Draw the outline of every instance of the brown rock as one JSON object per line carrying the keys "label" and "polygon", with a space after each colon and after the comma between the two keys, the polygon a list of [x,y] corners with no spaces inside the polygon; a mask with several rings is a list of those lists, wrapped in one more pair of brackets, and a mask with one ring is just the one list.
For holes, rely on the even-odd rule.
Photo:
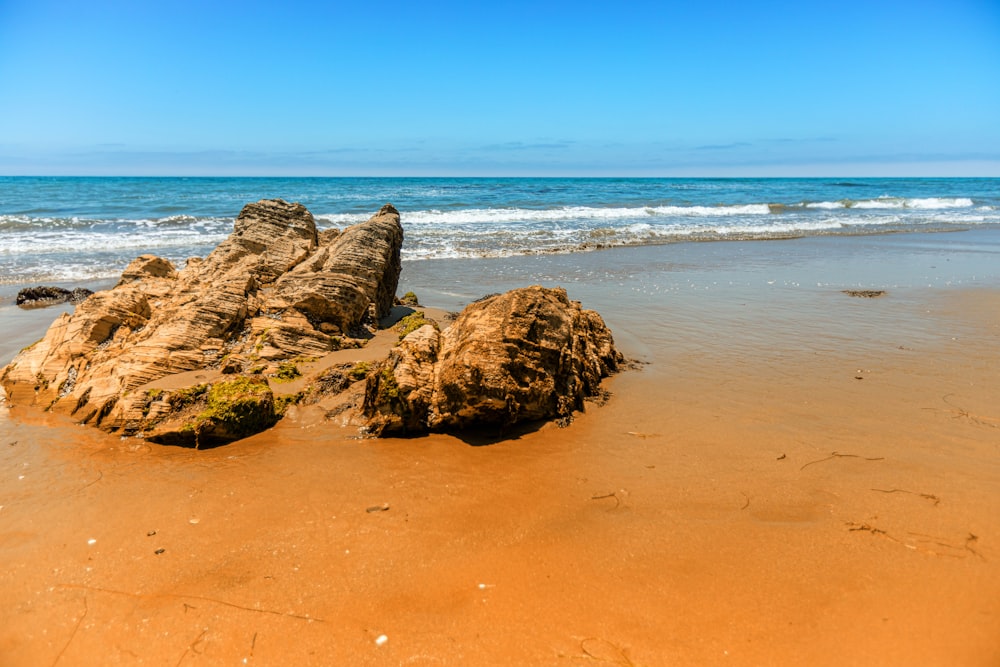
{"label": "brown rock", "polygon": [[219,275],[228,273],[232,268],[237,268],[242,272],[248,272],[262,284],[269,284],[307,258],[318,247],[318,235],[313,217],[303,205],[296,203],[292,204],[279,200],[264,200],[246,205],[236,220],[233,233],[208,256],[203,272],[211,279]]}
{"label": "brown rock", "polygon": [[243,376],[219,381],[212,384],[199,385],[159,396],[153,400],[147,395],[147,411],[142,427],[150,429],[145,438],[153,442],[193,447],[197,448],[222,444],[252,435],[273,425],[279,418],[273,394],[265,379]]}
{"label": "brown rock", "polygon": [[235,222],[233,233],[204,260],[194,258],[179,272],[166,260],[145,254],[131,263],[114,289],[95,294],[52,325],[44,339],[15,358],[0,378],[11,399],[69,414],[80,421],[113,431],[136,432],[141,426],[143,410],[150,409],[141,387],[168,374],[217,367],[228,356],[235,360],[225,367],[230,373],[240,371],[236,360],[249,362],[262,357],[277,359],[331,351],[337,344],[328,331],[346,332],[358,327],[370,312],[375,318],[389,309],[399,277],[402,233],[398,212],[388,204],[371,220],[322,237],[329,244],[321,246],[313,217],[303,206],[275,199],[246,205]]}
{"label": "brown rock", "polygon": [[370,432],[420,432],[428,429],[427,419],[434,396],[436,366],[440,349],[440,334],[434,326],[427,324],[410,333],[392,350],[387,358],[367,379],[364,411],[370,418],[368,426]]}
{"label": "brown rock", "polygon": [[174,279],[178,276],[175,267],[168,260],[147,254],[139,256],[128,265],[122,275],[118,284],[119,286],[149,278],[165,278]]}
{"label": "brown rock", "polygon": [[237,374],[243,372],[247,361],[239,355],[233,354],[234,355],[229,355],[222,360],[219,367],[220,372],[225,375]]}
{"label": "brown rock", "polygon": [[490,424],[508,426],[519,422],[567,417],[583,407],[584,398],[599,394],[601,380],[616,370],[623,357],[615,350],[611,333],[596,312],[583,310],[578,302],[570,302],[564,289],[548,289],[537,286],[515,290],[470,304],[439,337],[430,326],[412,332],[369,379],[364,409],[372,432],[457,429]]}
{"label": "brown rock", "polygon": [[349,227],[331,241],[329,245],[276,281],[274,293],[269,300],[269,307],[297,313],[312,322],[332,323],[341,332],[346,333],[367,315],[376,320],[386,316],[392,307],[401,267],[400,253],[403,237],[398,210],[387,204],[365,224]]}
{"label": "brown rock", "polygon": [[92,294],[91,290],[84,288],[77,288],[70,290],[59,287],[37,286],[39,287],[26,288],[19,291],[15,299],[16,306],[26,309],[45,307],[62,303],[79,304]]}

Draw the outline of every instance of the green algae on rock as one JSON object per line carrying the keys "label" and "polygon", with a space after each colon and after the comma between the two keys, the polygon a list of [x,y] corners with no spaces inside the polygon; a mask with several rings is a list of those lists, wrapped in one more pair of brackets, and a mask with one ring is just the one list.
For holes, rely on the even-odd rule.
{"label": "green algae on rock", "polygon": [[279,406],[266,380],[257,377],[241,376],[207,385],[198,385],[195,392],[185,388],[168,394],[167,402],[170,406],[166,411],[150,412],[151,418],[145,426],[153,428],[145,437],[152,442],[197,447],[219,445],[252,435],[275,425],[288,404],[285,400]]}

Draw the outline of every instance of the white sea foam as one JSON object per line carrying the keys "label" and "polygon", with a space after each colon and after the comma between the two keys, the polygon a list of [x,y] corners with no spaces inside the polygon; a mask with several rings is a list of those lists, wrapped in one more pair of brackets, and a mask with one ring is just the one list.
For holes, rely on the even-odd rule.
{"label": "white sea foam", "polygon": [[844,208],[865,209],[899,209],[936,210],[973,207],[975,202],[968,198],[911,198],[881,197],[876,199],[852,201],[848,200],[813,202],[803,203],[805,207],[811,209],[840,209]]}
{"label": "white sea foam", "polygon": [[857,201],[851,204],[851,208],[864,209],[894,209],[901,208],[927,210],[973,207],[974,203],[970,198],[913,198],[881,197],[877,199]]}
{"label": "white sea foam", "polygon": [[[404,212],[402,218],[404,224],[423,225],[454,225],[523,222],[550,222],[584,220],[624,220],[648,217],[723,217],[769,215],[771,211],[767,203],[729,206],[666,206],[644,207],[587,207],[577,206],[546,209],[502,208],[439,210],[427,210]],[[368,214],[325,214],[314,216],[319,220],[336,225],[354,224],[368,219]]]}
{"label": "white sea foam", "polygon": [[403,250],[406,260],[467,257],[497,257],[540,252],[567,252],[596,247],[659,244],[693,239],[770,238],[813,233],[833,232],[842,227],[837,219],[807,221],[801,220],[778,222],[773,217],[770,221],[748,219],[723,225],[706,220],[695,224],[679,221],[657,224],[639,223],[618,227],[555,229],[524,228],[520,229],[489,230],[483,229],[460,235],[461,241],[444,247],[435,245],[435,240],[447,238],[442,236],[423,235]]}
{"label": "white sea foam", "polygon": [[805,203],[804,206],[811,209],[824,209],[829,210],[847,208],[847,202],[843,200],[839,201],[825,202],[813,202]]}
{"label": "white sea foam", "polygon": [[17,255],[21,254],[44,255],[67,253],[88,253],[106,251],[144,251],[148,249],[164,249],[180,247],[203,246],[210,249],[226,238],[228,234],[208,234],[194,230],[184,229],[177,229],[167,233],[140,233],[111,235],[78,231],[41,233],[29,235],[10,235],[0,239],[0,255]]}
{"label": "white sea foam", "polygon": [[995,218],[990,218],[983,215],[957,214],[953,215],[943,214],[921,221],[922,222],[917,224],[934,224],[938,223],[964,225],[975,225],[987,223],[995,223],[999,221]]}
{"label": "white sea foam", "polygon": [[[584,207],[580,206],[545,209],[511,208],[481,208],[446,210],[423,210],[404,212],[402,216],[403,225],[462,227],[471,232],[472,226],[485,227],[526,223],[556,223],[563,222],[653,220],[675,218],[687,219],[718,218],[749,218],[792,213],[796,207],[783,208],[766,204],[748,204],[727,206],[678,206],[672,205],[641,207]],[[856,209],[861,210],[888,210],[907,209],[927,211],[973,207],[975,203],[970,198],[901,198],[883,197],[877,199],[853,201],[847,200],[815,202],[804,202],[798,206],[805,209],[830,210]],[[327,214],[316,216],[317,220],[336,226],[350,225],[367,220],[369,214]]]}
{"label": "white sea foam", "polygon": [[900,224],[904,218],[898,214],[868,214],[864,215],[839,216],[835,218],[837,224],[843,227],[869,227],[890,226]]}
{"label": "white sea foam", "polygon": [[114,222],[124,228],[133,227],[162,228],[174,228],[185,227],[197,229],[212,229],[217,228],[231,231],[233,224],[233,218],[209,218],[186,215],[174,215],[161,218],[147,218],[135,220],[121,219]]}
{"label": "white sea foam", "polygon": [[916,199],[907,199],[906,204],[907,208],[920,209],[935,209],[958,208],[965,208],[974,206],[973,200],[969,198],[918,198]]}
{"label": "white sea foam", "polygon": [[809,232],[819,232],[836,229],[841,226],[838,220],[800,221],[785,222],[750,222],[736,223],[723,226],[710,224],[688,225],[670,225],[651,227],[645,230],[639,230],[631,236],[640,237],[665,239],[691,237],[759,237],[794,234]]}

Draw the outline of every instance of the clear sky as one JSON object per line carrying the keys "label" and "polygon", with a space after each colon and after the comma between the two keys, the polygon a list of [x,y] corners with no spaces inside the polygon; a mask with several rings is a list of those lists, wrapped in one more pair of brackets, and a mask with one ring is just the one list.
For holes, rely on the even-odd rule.
{"label": "clear sky", "polygon": [[239,175],[1000,175],[1000,0],[865,0],[766,2],[726,0],[567,2],[374,1],[282,2],[186,0],[0,0],[0,174]]}

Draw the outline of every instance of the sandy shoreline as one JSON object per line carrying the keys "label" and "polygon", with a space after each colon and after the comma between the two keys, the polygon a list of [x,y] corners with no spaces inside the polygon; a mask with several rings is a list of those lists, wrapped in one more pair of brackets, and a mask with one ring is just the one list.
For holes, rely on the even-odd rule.
{"label": "sandy shoreline", "polygon": [[[568,429],[546,426],[502,444],[475,448],[450,435],[371,441],[304,413],[248,440],[202,453],[115,438],[14,406],[0,415],[0,546],[7,566],[0,574],[0,654],[3,664],[287,664],[484,665],[635,664],[993,665],[1000,661],[1000,373],[1000,286],[996,234],[978,233],[736,244],[691,244],[687,247],[477,263],[408,263],[399,289],[414,289],[427,304],[450,309],[487,291],[554,279],[609,322],[623,351],[646,365],[611,379],[612,401],[581,414]],[[859,300],[840,293],[847,286],[888,289],[886,297]]]}

